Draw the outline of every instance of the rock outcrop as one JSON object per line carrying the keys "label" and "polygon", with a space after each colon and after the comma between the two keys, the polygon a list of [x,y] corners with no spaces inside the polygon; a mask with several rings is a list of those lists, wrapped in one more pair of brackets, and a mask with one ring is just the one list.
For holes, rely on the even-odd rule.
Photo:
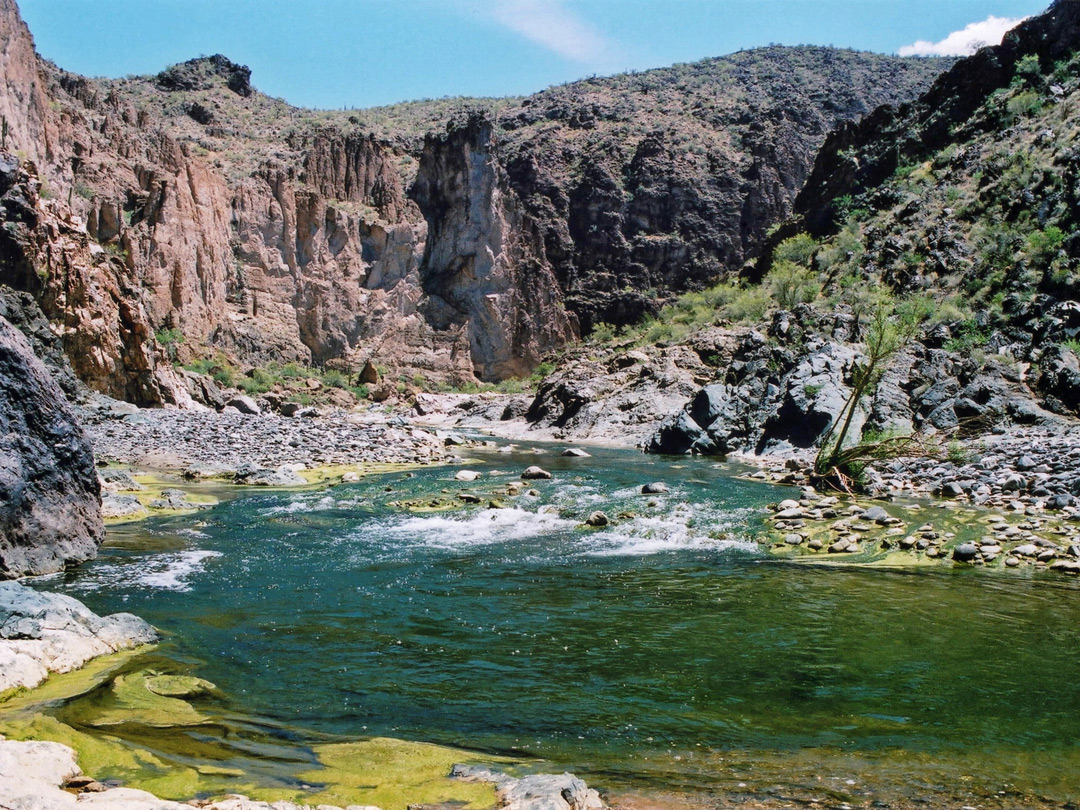
{"label": "rock outcrop", "polygon": [[485,382],[528,375],[545,353],[577,338],[576,323],[567,315],[556,279],[544,259],[544,246],[536,241],[536,225],[524,213],[516,195],[509,189],[498,159],[498,146],[492,121],[480,115],[471,115],[464,122],[452,124],[445,135],[427,137],[412,195],[428,221],[428,235],[419,279],[426,294],[425,312],[428,322],[440,331],[465,330],[476,375]]}
{"label": "rock outcrop", "polygon": [[63,394],[39,359],[35,358],[25,336],[0,317],[0,577],[8,578],[54,572],[94,557],[105,532],[100,513],[100,491],[91,448]]}
{"label": "rock outcrop", "polygon": [[153,627],[132,614],[120,613],[104,617],[95,614],[78,601],[65,595],[35,591],[16,582],[0,582],[0,692],[19,687],[31,688],[43,682],[50,673],[63,673],[77,669],[96,657],[156,642],[159,637]]}

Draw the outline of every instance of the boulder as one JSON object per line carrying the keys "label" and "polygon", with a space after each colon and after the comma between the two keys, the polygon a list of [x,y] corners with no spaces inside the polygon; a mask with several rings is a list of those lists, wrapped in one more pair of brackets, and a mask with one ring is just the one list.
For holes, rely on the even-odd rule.
{"label": "boulder", "polygon": [[1076,416],[1080,414],[1080,360],[1075,353],[1059,345],[1051,345],[1044,352],[1040,359],[1035,384],[1036,389],[1044,395],[1046,408],[1057,413]]}
{"label": "boulder", "polygon": [[[851,368],[859,358],[854,350],[831,342],[818,351],[804,357],[785,381],[785,393],[777,408],[764,423],[758,445],[759,451],[764,452],[776,445],[788,445],[800,448],[813,447],[835,422],[843,411],[851,392],[847,380]],[[857,439],[867,418],[867,402],[862,402],[854,415],[847,440]]]}
{"label": "boulder", "polygon": [[102,504],[101,509],[102,517],[112,519],[137,516],[143,514],[146,510],[136,496],[128,494],[119,494],[111,492],[104,492],[102,498]]}
{"label": "boulder", "polygon": [[272,469],[249,464],[243,466],[236,471],[233,477],[234,483],[257,486],[280,487],[301,486],[308,482],[289,465],[285,465]]}
{"label": "boulder", "polygon": [[539,480],[550,479],[553,477],[551,473],[536,465],[526,468],[521,474],[521,478],[524,480]]}
{"label": "boulder", "polygon": [[610,521],[607,515],[601,511],[595,511],[586,518],[585,523],[588,526],[596,528],[600,528],[609,525]]}
{"label": "boulder", "polygon": [[177,371],[191,398],[195,402],[219,410],[225,406],[226,402],[224,394],[212,377],[194,372],[182,368]]}
{"label": "boulder", "polygon": [[689,453],[696,444],[707,438],[706,433],[687,411],[681,410],[664,420],[653,436],[649,440],[646,446],[646,451],[651,453],[673,455]]}
{"label": "boulder", "polygon": [[957,546],[953,552],[953,559],[959,562],[970,562],[975,560],[978,555],[979,549],[974,543],[967,542]]}
{"label": "boulder", "polygon": [[641,486],[641,494],[660,494],[669,492],[669,486],[662,482],[652,482]]}
{"label": "boulder", "polygon": [[449,776],[465,781],[486,782],[495,783],[499,810],[602,810],[604,805],[597,791],[590,789],[584,781],[570,773],[556,774],[530,774],[519,779],[481,766],[454,765]]}
{"label": "boulder", "polygon": [[67,672],[77,668],[96,657],[157,641],[157,632],[148,624],[134,615],[123,613],[102,617],[95,614],[78,601],[65,595],[35,591],[16,582],[0,582],[0,692],[18,686],[30,688],[43,681],[50,672]]}
{"label": "boulder", "polygon": [[252,397],[245,395],[236,395],[231,398],[225,403],[226,407],[230,407],[234,408],[241,413],[247,415],[261,415],[261,409]]}
{"label": "boulder", "polygon": [[93,558],[105,534],[100,505],[100,487],[91,446],[79,426],[69,403],[40,360],[34,356],[28,342],[6,319],[0,318],[0,579],[62,571],[65,566]]}

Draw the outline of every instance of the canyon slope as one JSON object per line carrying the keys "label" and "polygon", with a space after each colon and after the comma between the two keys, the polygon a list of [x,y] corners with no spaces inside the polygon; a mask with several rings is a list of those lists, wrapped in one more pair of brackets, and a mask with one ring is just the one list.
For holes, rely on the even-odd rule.
{"label": "canyon slope", "polygon": [[770,226],[787,215],[829,130],[880,105],[915,98],[948,63],[811,47],[772,47],[660,70],[575,83],[518,99],[416,103],[378,110],[319,112],[294,108],[253,88],[249,70],[220,56],[192,60],[147,77],[99,81],[77,76],[40,59],[13,0],[0,0],[0,112],[7,124],[3,147],[23,157],[36,182],[32,227],[5,265],[4,285],[31,296],[58,333],[76,376],[94,390],[143,405],[189,405],[201,387],[175,364],[215,358],[241,369],[291,361],[357,372],[370,364],[392,379],[459,385],[528,375],[546,353],[573,342],[600,324],[628,324],[657,311],[672,296],[735,273],[756,254]]}
{"label": "canyon slope", "polygon": [[[1000,46],[983,49],[945,72],[924,95],[911,103],[885,107],[830,134],[788,220],[774,230],[740,286],[720,286],[681,298],[651,327],[580,351],[544,382],[525,418],[564,437],[601,436],[613,429],[633,433],[649,450],[665,453],[811,453],[849,413],[852,439],[918,434],[945,437],[958,459],[978,456],[973,438],[1026,426],[1059,431],[1080,417],[1080,172],[1075,111],[1080,100],[1080,3],[1060,2],[1011,31]],[[845,412],[878,313],[904,337],[852,411]],[[1080,481],[1067,480],[1046,488],[1045,477],[1031,491],[1074,504]],[[966,467],[950,485],[968,497],[979,476]],[[673,411],[656,430],[658,401]]]}

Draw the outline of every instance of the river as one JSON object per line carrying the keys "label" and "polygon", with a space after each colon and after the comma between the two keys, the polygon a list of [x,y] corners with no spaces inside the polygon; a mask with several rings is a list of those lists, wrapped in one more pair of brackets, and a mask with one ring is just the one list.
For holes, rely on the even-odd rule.
{"label": "river", "polygon": [[[38,587],[70,593],[98,612],[131,611],[167,634],[150,662],[160,670],[196,675],[217,684],[215,716],[246,741],[226,759],[255,782],[286,780],[294,763],[280,751],[309,742],[387,736],[520,757],[540,770],[572,770],[600,789],[623,795],[699,797],[717,792],[763,794],[831,792],[854,802],[875,795],[903,801],[923,795],[1012,792],[1070,801],[1080,793],[1080,587],[1053,576],[932,567],[907,572],[774,561],[752,539],[763,529],[762,506],[791,496],[792,490],[734,477],[735,467],[708,459],[663,459],[625,450],[591,449],[592,458],[562,458],[554,447],[529,445],[507,454],[489,446],[469,453],[483,477],[473,484],[454,481],[455,467],[391,473],[318,491],[234,491],[215,509],[192,516],[154,519],[113,529],[99,560],[76,571],[38,581]],[[109,731],[190,765],[202,732],[184,730],[192,751],[156,732],[120,725]],[[392,505],[403,500],[454,496],[462,490],[477,493],[481,502],[453,511],[417,512]],[[555,475],[509,498],[504,487],[534,463]],[[593,510],[604,510],[612,524],[596,530],[581,524]],[[669,494],[642,495],[641,484],[665,480]],[[256,737],[274,753],[261,759]]]}

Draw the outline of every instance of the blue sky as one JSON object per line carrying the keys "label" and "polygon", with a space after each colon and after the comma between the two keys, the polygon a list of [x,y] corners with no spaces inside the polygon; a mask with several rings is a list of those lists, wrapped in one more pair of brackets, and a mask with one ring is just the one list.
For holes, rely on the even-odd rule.
{"label": "blue sky", "polygon": [[832,45],[892,53],[922,41],[916,52],[928,52],[952,34],[943,50],[992,38],[1003,25],[987,18],[1015,20],[1044,10],[1050,0],[287,0],[17,0],[42,55],[69,70],[98,77],[153,73],[172,63],[219,52],[252,68],[255,87],[297,105],[325,108],[364,107],[411,99],[459,95],[490,96],[525,94],[578,78],[690,61],[772,43]]}

